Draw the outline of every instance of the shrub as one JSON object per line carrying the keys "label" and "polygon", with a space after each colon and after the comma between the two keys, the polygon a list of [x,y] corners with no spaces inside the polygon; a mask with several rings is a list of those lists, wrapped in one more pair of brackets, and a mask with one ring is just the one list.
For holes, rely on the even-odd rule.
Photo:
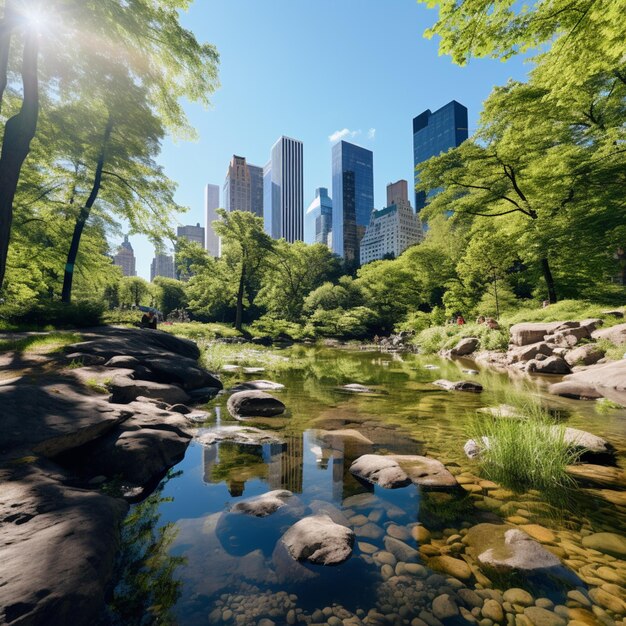
{"label": "shrub", "polygon": [[414,343],[419,346],[421,353],[432,353],[453,348],[460,339],[467,337],[476,337],[480,340],[479,349],[484,350],[505,350],[508,344],[509,334],[507,330],[493,330],[483,324],[467,324],[460,326],[451,324],[443,326],[435,326],[424,330],[417,335]]}
{"label": "shrub", "polygon": [[86,301],[69,304],[55,302],[30,304],[26,306],[6,306],[0,309],[0,322],[5,327],[15,329],[29,329],[38,330],[50,328],[71,328],[92,327],[101,325],[103,316],[103,304],[99,302]]}

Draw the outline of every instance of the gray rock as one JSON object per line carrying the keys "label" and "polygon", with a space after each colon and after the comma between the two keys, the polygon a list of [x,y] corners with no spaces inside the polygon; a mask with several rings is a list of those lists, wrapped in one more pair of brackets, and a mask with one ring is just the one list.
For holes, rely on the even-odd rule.
{"label": "gray rock", "polygon": [[440,379],[435,381],[434,380],[434,384],[443,388],[449,391],[457,391],[472,392],[477,393],[482,392],[483,388],[479,383],[472,381],[457,381],[455,382],[444,379]]}
{"label": "gray rock", "polygon": [[481,341],[477,338],[469,337],[462,339],[457,343],[455,347],[450,350],[450,355],[459,357],[468,355],[474,352],[478,347]]}
{"label": "gray rock", "polygon": [[394,555],[395,558],[400,562],[408,563],[417,562],[419,559],[419,552],[405,542],[390,536],[386,536],[384,540],[384,544],[387,551]]}
{"label": "gray rock", "polygon": [[104,364],[106,359],[103,357],[86,353],[80,352],[71,352],[73,353],[66,354],[65,357],[70,363],[74,362],[78,362],[85,366],[89,366],[100,365]]}
{"label": "gray rock", "polygon": [[271,391],[276,391],[284,389],[284,385],[282,384],[267,380],[253,380],[251,381],[243,382],[231,388],[232,392],[246,391],[248,390]]}
{"label": "gray rock", "polygon": [[552,342],[559,346],[570,348],[578,344],[581,339],[588,339],[591,335],[587,327],[575,327],[577,328],[572,328],[557,330],[550,338]]}
{"label": "gray rock", "polygon": [[143,363],[156,377],[157,382],[172,383],[177,383],[185,389],[198,389],[208,387],[222,389],[223,386],[220,380],[199,366],[194,360],[178,356],[171,356],[173,357],[144,358]]}
{"label": "gray rock", "polygon": [[[595,365],[566,377],[563,382],[550,386],[550,392],[559,395],[566,393],[571,393],[575,391],[574,385],[579,386],[582,391],[595,390],[595,392],[620,404],[626,405],[626,358],[618,361]],[[569,383],[567,388],[563,383]]]}
{"label": "gray rock", "polygon": [[517,347],[511,346],[507,353],[507,359],[510,363],[525,362],[535,358],[540,354],[547,356],[551,356],[553,353],[553,347],[544,341],[540,341],[540,342]]}
{"label": "gray rock", "polygon": [[288,499],[292,497],[293,493],[287,490],[275,490],[256,497],[240,501],[233,505],[231,512],[237,512],[258,517],[265,517],[272,514],[287,503]]}
{"label": "gray rock", "polygon": [[356,459],[351,465],[349,471],[358,478],[388,489],[393,489],[406,486],[412,482],[395,459],[379,455],[371,454],[366,454]]}
{"label": "gray rock", "polygon": [[192,409],[183,404],[176,404],[169,407],[169,411],[179,413],[183,415],[186,415],[192,413]]}
{"label": "gray rock", "polygon": [[276,443],[283,444],[284,442],[277,434],[251,427],[237,426],[220,426],[198,436],[196,440],[203,445],[210,445],[224,441],[247,445],[260,445],[268,443]]}
{"label": "gray rock", "polygon": [[534,606],[536,607],[528,607],[524,609],[524,616],[535,626],[566,626],[567,620],[553,612],[543,608]]}
{"label": "gray rock", "polygon": [[235,393],[228,399],[227,406],[229,413],[233,416],[239,416],[243,417],[250,416],[261,416],[266,417],[275,416],[281,414],[285,411],[285,405],[280,401],[269,394],[262,391],[243,391]]}
{"label": "gray rock", "polygon": [[115,376],[110,384],[111,394],[110,402],[121,404],[125,404],[131,402],[140,396],[161,400],[169,404],[187,403],[191,398],[182,388],[177,385],[160,383],[142,380],[134,380],[126,376]]}
{"label": "gray rock", "polygon": [[366,386],[356,383],[350,383],[340,387],[340,390],[351,393],[377,393],[373,390]]}
{"label": "gray rock", "polygon": [[303,560],[322,565],[330,565],[342,563],[351,556],[354,542],[354,533],[344,526],[334,523],[328,515],[322,514],[307,517],[299,521],[286,531],[280,542],[285,546],[292,558],[299,561]]}
{"label": "gray rock", "polygon": [[440,620],[444,620],[455,617],[459,615],[459,610],[453,598],[448,594],[443,594],[434,598],[432,605],[432,611],[435,617]]}
{"label": "gray rock", "polygon": [[563,375],[571,373],[571,368],[564,359],[558,356],[554,355],[541,360],[537,358],[530,360],[527,364],[526,371],[530,373],[549,374]]}
{"label": "gray rock", "polygon": [[414,484],[424,487],[438,489],[459,487],[455,478],[440,461],[423,456],[413,455],[393,455],[385,458],[390,458],[396,461],[400,467]]}
{"label": "gray rock", "polygon": [[[583,430],[568,427],[565,428],[563,437],[565,442],[569,444],[572,448],[578,448],[594,455],[613,457],[615,453],[615,449],[607,440]],[[557,426],[554,427],[555,432],[559,432]]]}
{"label": "gray rock", "polygon": [[597,330],[592,333],[592,337],[596,340],[605,339],[616,345],[621,345],[626,344],[626,323],[622,323],[608,328]]}
{"label": "gray rock", "polygon": [[105,363],[105,367],[112,368],[125,368],[134,370],[138,368],[141,364],[139,360],[133,356],[127,355],[119,355],[111,358]]}
{"label": "gray rock", "polygon": [[594,386],[571,380],[566,379],[566,380],[550,385],[549,390],[551,394],[575,399],[590,400],[596,399],[604,397]]}
{"label": "gray rock", "polygon": [[604,357],[605,352],[595,344],[586,344],[569,351],[564,357],[567,363],[571,366],[580,365],[580,364],[588,366],[597,363],[600,359]]}
{"label": "gray rock", "polygon": [[560,322],[552,322],[550,323],[521,323],[513,325],[510,329],[510,341],[513,345],[520,346],[524,346],[537,343],[543,341],[545,335],[550,335],[556,329],[564,323]]}
{"label": "gray rock", "polygon": [[468,552],[474,556],[481,566],[501,572],[516,572],[531,573],[535,571],[561,567],[560,560],[528,535],[513,525],[504,524],[500,525],[484,523],[470,528],[465,537]]}

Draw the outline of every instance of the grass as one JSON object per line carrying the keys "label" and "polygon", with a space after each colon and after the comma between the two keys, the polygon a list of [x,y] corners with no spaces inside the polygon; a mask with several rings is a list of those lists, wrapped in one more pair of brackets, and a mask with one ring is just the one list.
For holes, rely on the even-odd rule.
{"label": "grass", "polygon": [[199,341],[198,344],[201,350],[201,354],[200,361],[205,368],[211,371],[219,371],[227,364],[235,364],[242,367],[261,367],[272,369],[278,367],[281,363],[285,362],[285,357],[278,355],[271,351],[260,346],[256,346],[252,348],[239,344],[229,344],[211,341]]}
{"label": "grass", "polygon": [[470,416],[467,422],[467,434],[476,441],[482,441],[482,437],[488,438],[488,444],[481,452],[479,459],[482,474],[487,478],[518,492],[533,489],[552,491],[573,486],[573,480],[566,472],[566,467],[578,461],[581,452],[571,448],[564,439],[565,426],[556,422],[535,397],[510,391],[504,398],[505,403],[514,407],[521,420],[478,413],[474,416]]}
{"label": "grass", "polygon": [[548,322],[572,320],[578,321],[591,318],[601,318],[604,322],[604,327],[610,326],[625,321],[614,316],[606,316],[603,311],[612,310],[616,308],[583,300],[563,300],[547,307],[523,308],[511,313],[506,313],[502,316],[501,323],[508,326],[523,322]]}
{"label": "grass", "polygon": [[43,354],[51,354],[59,351],[65,346],[82,341],[81,334],[68,332],[52,332],[45,335],[32,335],[20,337],[0,339],[0,352],[17,352],[21,354],[37,352]]}
{"label": "grass", "polygon": [[94,378],[90,378],[85,381],[85,385],[94,392],[102,394],[106,394],[110,392],[109,386],[111,382],[111,379],[107,379],[103,381]]}
{"label": "grass", "polygon": [[240,337],[242,334],[230,325],[219,323],[183,322],[184,323],[163,324],[159,325],[159,329],[172,334],[194,340],[212,340],[222,338]]}
{"label": "grass", "polygon": [[456,325],[436,326],[423,330],[417,335],[415,342],[419,347],[421,353],[427,354],[454,347],[463,337],[476,337],[480,339],[479,350],[505,350],[508,344],[509,335],[508,330],[493,330],[484,325],[472,324],[467,324],[460,326]]}

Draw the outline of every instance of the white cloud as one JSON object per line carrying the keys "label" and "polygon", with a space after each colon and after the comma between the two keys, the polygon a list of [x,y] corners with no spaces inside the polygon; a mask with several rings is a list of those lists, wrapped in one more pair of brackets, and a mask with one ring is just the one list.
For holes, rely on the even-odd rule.
{"label": "white cloud", "polygon": [[361,134],[361,130],[351,130],[347,128],[341,129],[343,130],[338,130],[331,134],[328,138],[331,143],[335,143],[343,139],[348,138],[353,138]]}
{"label": "white cloud", "polygon": [[370,128],[367,134],[368,139],[372,140],[375,139],[376,133],[376,129],[374,128]]}

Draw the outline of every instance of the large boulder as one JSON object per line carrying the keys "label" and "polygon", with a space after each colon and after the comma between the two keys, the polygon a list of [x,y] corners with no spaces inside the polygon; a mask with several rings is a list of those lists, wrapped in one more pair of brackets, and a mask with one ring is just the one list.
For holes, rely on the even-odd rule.
{"label": "large boulder", "polygon": [[252,416],[269,417],[282,414],[285,410],[285,406],[282,402],[271,395],[262,391],[256,391],[253,390],[237,392],[230,396],[227,403],[227,408],[230,414],[235,417],[243,417]]}
{"label": "large boulder", "polygon": [[604,396],[592,385],[588,385],[583,383],[572,380],[566,380],[550,385],[549,389],[550,393],[564,397],[576,399],[591,400],[598,399]]}
{"label": "large boulder", "polygon": [[554,330],[562,326],[563,322],[552,322],[548,323],[521,323],[511,326],[510,331],[510,343],[517,346],[523,346],[537,343],[543,341],[545,336],[552,334]]}
{"label": "large boulder", "polygon": [[567,363],[572,367],[578,365],[590,366],[596,363],[605,356],[605,352],[595,344],[590,343],[579,346],[567,353],[564,358]]}
{"label": "large boulder", "polygon": [[626,323],[622,323],[608,328],[596,330],[592,333],[592,337],[596,340],[605,339],[616,345],[621,345],[626,344]]}
{"label": "large boulder", "polygon": [[512,572],[519,572],[527,574],[561,567],[561,562],[557,557],[528,535],[513,525],[484,523],[471,527],[462,541],[467,544],[467,550],[478,562],[481,566],[487,569],[505,573]]}
{"label": "large boulder", "polygon": [[373,484],[377,484],[383,488],[392,489],[407,486],[411,481],[409,477],[394,458],[373,454],[367,454],[359,457],[350,466],[349,471],[358,478]]}
{"label": "large boulder", "polygon": [[107,496],[97,491],[78,489],[59,482],[53,471],[26,464],[9,470],[0,470],[1,493],[0,506],[0,623],[8,625],[59,626],[96,623],[103,610],[107,590],[114,572],[115,556],[119,547],[119,527],[129,507],[124,501]]}
{"label": "large boulder", "polygon": [[441,489],[458,487],[457,480],[446,468],[440,461],[423,456],[413,455],[394,455],[391,457],[385,457],[395,460],[413,483],[420,486],[433,489]]}
{"label": "large boulder", "polygon": [[556,331],[549,337],[550,341],[561,347],[570,348],[578,344],[581,339],[586,339],[590,338],[590,331],[585,327],[580,326],[573,328],[568,328]]}
{"label": "large boulder", "polygon": [[466,356],[474,352],[478,347],[480,342],[479,338],[469,337],[460,340],[450,351],[450,355],[459,357]]}
{"label": "large boulder", "polygon": [[287,504],[288,500],[293,496],[293,492],[286,490],[275,490],[256,497],[247,499],[240,501],[233,505],[231,512],[240,513],[257,517],[265,517],[270,515]]}
{"label": "large boulder", "polygon": [[147,358],[143,360],[143,364],[148,367],[156,377],[157,382],[171,383],[173,382],[180,385],[185,389],[197,389],[207,387],[219,389],[223,388],[221,381],[198,365],[194,360],[178,356],[174,357],[169,357]]}
{"label": "large boulder", "polygon": [[482,392],[483,388],[481,384],[473,381],[451,381],[444,379],[438,379],[432,383],[449,391],[458,391],[478,393]]}
{"label": "large boulder", "polygon": [[[566,377],[563,382],[550,386],[550,392],[557,395],[569,394],[573,398],[572,385],[580,385],[583,390],[594,389],[597,393],[622,405],[626,405],[626,359],[621,360],[605,364],[598,364],[585,370],[574,373]],[[581,397],[594,397],[587,395]]]}
{"label": "large boulder", "polygon": [[564,359],[558,356],[551,356],[542,360],[534,359],[528,362],[525,370],[530,373],[546,374],[563,375],[571,373],[571,368]]}
{"label": "large boulder", "polygon": [[335,565],[343,562],[351,556],[354,543],[354,533],[343,525],[337,524],[326,514],[308,516],[299,521],[286,531],[280,540],[294,560],[303,561],[324,565]]}
{"label": "large boulder", "polygon": [[136,380],[126,376],[116,376],[110,383],[111,396],[110,401],[117,404],[124,404],[129,403],[141,396],[148,398],[160,400],[169,404],[185,404],[191,400],[190,396],[178,385],[161,383],[143,380]]}
{"label": "large boulder", "polygon": [[517,347],[511,347],[507,354],[507,358],[510,363],[525,362],[536,358],[538,354],[542,354],[546,356],[551,356],[553,353],[553,347],[544,341]]}

